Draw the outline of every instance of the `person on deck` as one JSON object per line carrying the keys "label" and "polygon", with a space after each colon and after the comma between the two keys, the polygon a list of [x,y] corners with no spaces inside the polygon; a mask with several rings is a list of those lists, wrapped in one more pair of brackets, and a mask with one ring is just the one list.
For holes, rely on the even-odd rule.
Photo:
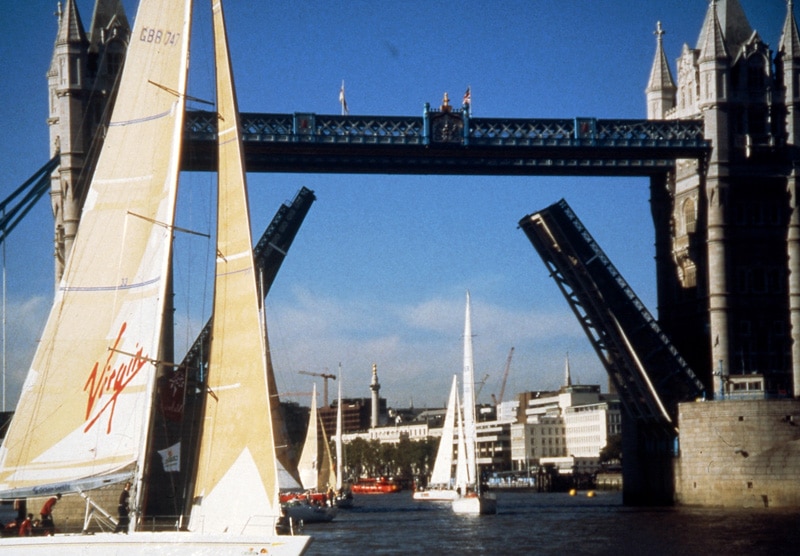
{"label": "person on deck", "polygon": [[117,525],[115,529],[115,533],[120,532],[127,533],[129,524],[129,503],[131,483],[130,482],[126,482],[119,498],[118,509],[118,516],[119,516]]}
{"label": "person on deck", "polygon": [[19,528],[19,536],[32,536],[33,520],[33,514],[29,513],[24,520],[20,523]]}
{"label": "person on deck", "polygon": [[61,493],[57,493],[56,495],[52,496],[45,502],[40,511],[42,527],[45,535],[51,535],[54,533],[55,529],[54,523],[52,517],[52,511],[55,505],[62,497]]}

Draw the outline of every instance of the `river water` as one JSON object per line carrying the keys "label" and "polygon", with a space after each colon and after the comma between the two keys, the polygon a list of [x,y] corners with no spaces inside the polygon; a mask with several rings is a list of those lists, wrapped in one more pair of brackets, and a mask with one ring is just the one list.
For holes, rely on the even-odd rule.
{"label": "river water", "polygon": [[362,555],[424,554],[428,555],[527,554],[571,556],[576,555],[769,555],[800,554],[800,511],[764,508],[743,510],[680,508],[643,508],[623,506],[620,493],[598,492],[594,498],[580,492],[574,497],[564,493],[498,493],[498,514],[494,516],[455,516],[448,503],[414,502],[408,490],[396,494],[356,496],[353,509],[340,510],[333,523],[305,525],[305,533],[314,537],[308,555]]}

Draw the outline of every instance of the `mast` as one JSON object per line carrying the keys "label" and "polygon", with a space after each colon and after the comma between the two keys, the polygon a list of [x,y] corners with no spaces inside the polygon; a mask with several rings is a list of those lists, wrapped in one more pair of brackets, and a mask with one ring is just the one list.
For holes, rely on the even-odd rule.
{"label": "mast", "polygon": [[339,366],[337,409],[336,420],[336,438],[335,442],[336,458],[336,483],[335,488],[337,493],[341,492],[343,485],[343,442],[342,438],[343,430],[342,388],[341,367],[341,362]]}
{"label": "mast", "polygon": [[469,483],[477,483],[476,440],[475,411],[474,380],[472,336],[471,321],[471,304],[469,290],[466,294],[466,305],[464,335],[463,376],[464,402],[463,400],[464,430],[466,449],[468,476]]}

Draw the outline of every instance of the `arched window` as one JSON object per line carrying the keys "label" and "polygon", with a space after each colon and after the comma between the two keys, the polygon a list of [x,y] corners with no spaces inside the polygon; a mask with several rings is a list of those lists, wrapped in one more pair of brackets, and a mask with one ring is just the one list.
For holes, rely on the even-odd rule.
{"label": "arched window", "polygon": [[696,232],[696,213],[694,201],[691,199],[686,199],[683,204],[683,216],[685,233],[689,234]]}

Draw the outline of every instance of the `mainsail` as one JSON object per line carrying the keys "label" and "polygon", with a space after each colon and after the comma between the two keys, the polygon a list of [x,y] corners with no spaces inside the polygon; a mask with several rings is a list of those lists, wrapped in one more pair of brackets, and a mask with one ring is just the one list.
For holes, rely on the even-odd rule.
{"label": "mainsail", "polygon": [[456,392],[456,399],[457,437],[457,450],[456,467],[455,482],[456,486],[462,493],[466,492],[466,487],[470,485],[470,479],[467,462],[467,450],[466,446],[464,425],[461,407],[458,395]]}
{"label": "mainsail", "polygon": [[343,488],[343,460],[344,456],[342,435],[343,433],[343,419],[342,396],[342,386],[341,365],[340,365],[338,381],[336,424],[335,453],[336,459],[335,482],[334,488],[337,494],[341,493]]}
{"label": "mainsail", "polygon": [[267,348],[260,315],[260,301],[253,258],[241,134],[222,9],[220,2],[214,2],[213,13],[217,77],[219,182],[218,187],[217,252],[212,334],[202,436],[189,530],[204,533],[272,533],[279,514],[277,464],[267,369]]}
{"label": "mainsail", "polygon": [[97,477],[128,478],[143,468],[158,361],[163,359],[162,323],[166,305],[186,88],[192,1],[154,0],[140,3],[115,105],[83,211],[80,227],[38,347],[27,376],[13,420],[0,450],[0,489],[2,498],[81,491],[98,483]]}
{"label": "mainsail", "polygon": [[439,446],[430,480],[430,486],[439,486],[443,485],[450,486],[453,475],[453,444],[455,433],[455,417],[457,409],[457,376],[454,375],[446,413]]}
{"label": "mainsail", "polygon": [[474,486],[477,482],[476,437],[475,410],[473,354],[471,319],[471,304],[470,295],[467,290],[466,301],[463,356],[463,405],[464,431],[468,477],[468,482]]}
{"label": "mainsail", "polygon": [[313,386],[310,412],[305,441],[298,465],[298,469],[302,486],[304,489],[317,489],[319,485],[319,474],[321,467],[319,444],[318,417],[316,395],[316,383]]}

